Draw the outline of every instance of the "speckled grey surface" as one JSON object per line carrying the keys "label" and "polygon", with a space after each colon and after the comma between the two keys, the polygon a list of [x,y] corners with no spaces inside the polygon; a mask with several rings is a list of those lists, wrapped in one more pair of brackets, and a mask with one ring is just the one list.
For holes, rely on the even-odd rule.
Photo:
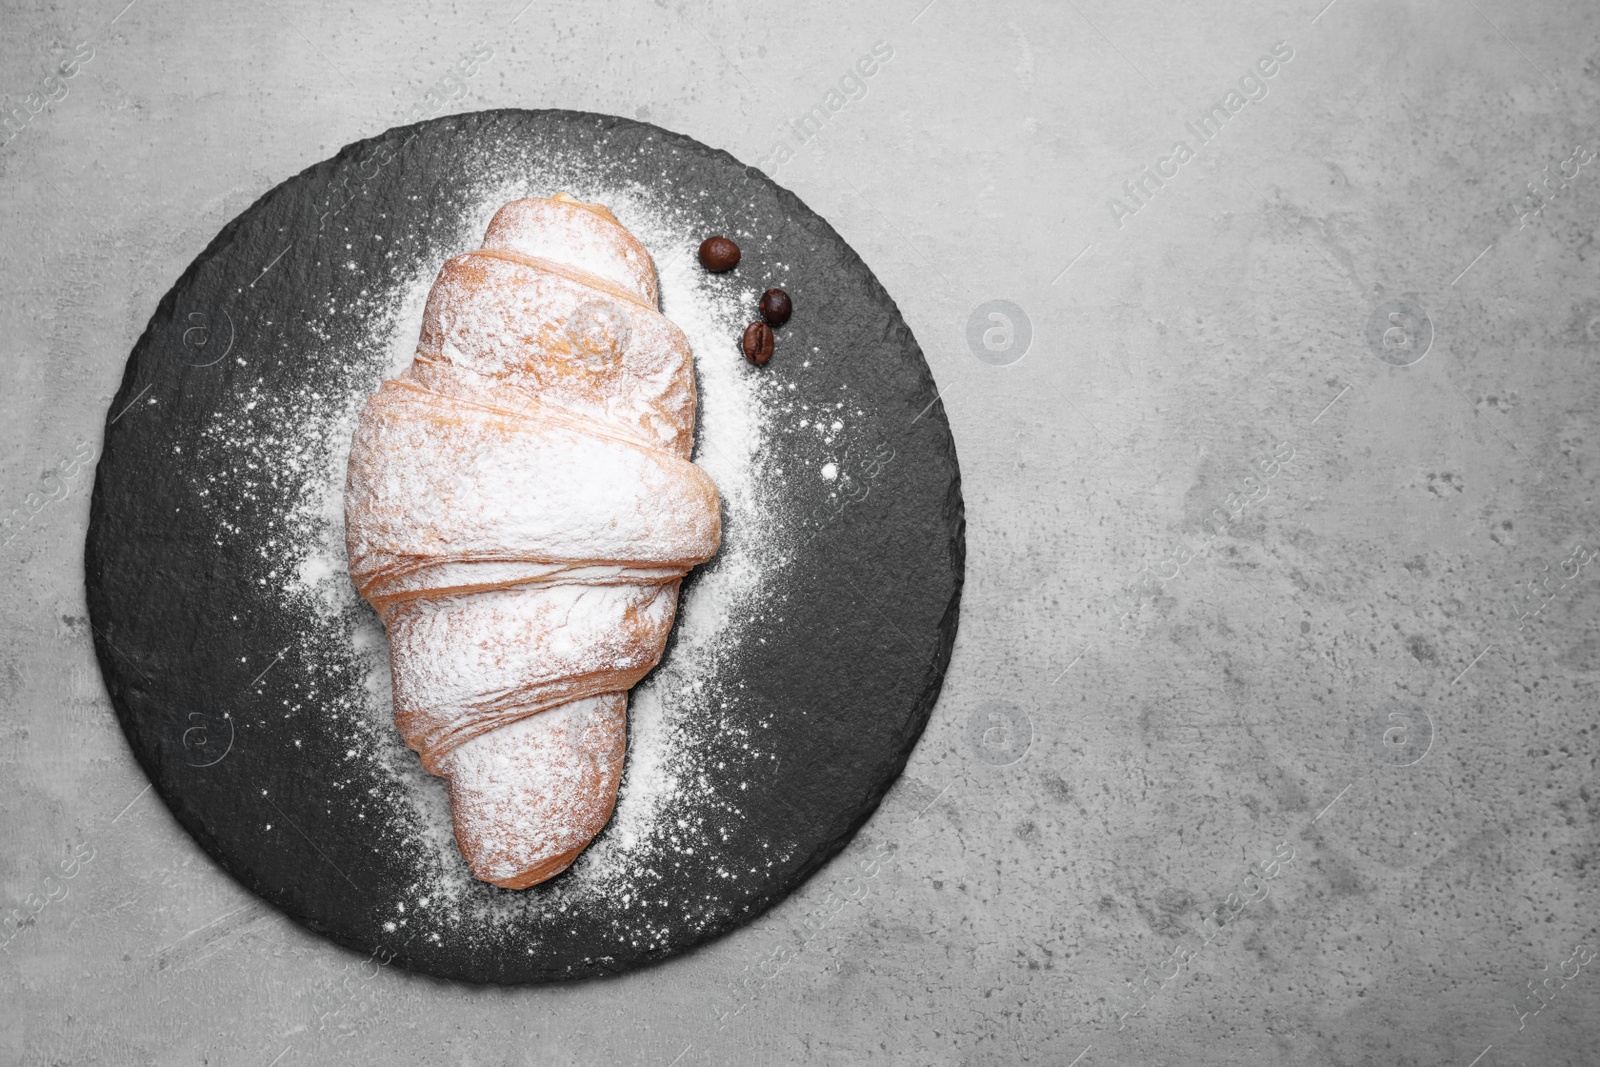
{"label": "speckled grey surface", "polygon": [[[1581,1064],[1592,1060],[1600,1007],[1595,889],[1600,648],[1594,563],[1600,298],[1595,287],[1600,11],[1581,3],[1046,4],[855,4],[779,12],[720,5],[417,7],[374,13],[291,2],[237,10],[141,0],[129,8],[7,7],[0,53],[7,107],[54,95],[0,150],[5,439],[0,741],[0,1061],[42,1063],[672,1063]],[[472,989],[394,974],[298,929],[221,874],[150,796],[104,701],[84,621],[81,574],[88,463],[126,355],[160,296],[221,225],[273,184],[347,143],[435,109],[566,107],[647,118],[774,171],[863,254],[929,354],[961,455],[969,537],[962,626],[942,698],[902,780],[850,850],[762,921],[685,958],[619,980],[528,990]],[[495,53],[468,78],[443,80],[480,39]],[[44,80],[82,41],[94,49],[69,80]]]}

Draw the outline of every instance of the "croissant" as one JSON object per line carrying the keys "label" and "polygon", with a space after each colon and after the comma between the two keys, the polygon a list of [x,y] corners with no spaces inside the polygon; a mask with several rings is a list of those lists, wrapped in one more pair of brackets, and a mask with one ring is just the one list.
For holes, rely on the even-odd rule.
{"label": "croissant", "polygon": [[509,889],[527,888],[564,871],[610,819],[625,757],[628,691],[661,659],[684,574],[716,553],[721,539],[720,496],[708,475],[690,461],[696,402],[692,353],[686,335],[660,312],[654,263],[644,246],[603,206],[560,195],[507,203],[493,216],[481,248],[446,261],[428,296],[415,361],[368,399],[352,439],[345,494],[346,544],[352,581],[385,623],[390,648],[396,725],[427,771],[447,780],[456,842],[474,877]]}

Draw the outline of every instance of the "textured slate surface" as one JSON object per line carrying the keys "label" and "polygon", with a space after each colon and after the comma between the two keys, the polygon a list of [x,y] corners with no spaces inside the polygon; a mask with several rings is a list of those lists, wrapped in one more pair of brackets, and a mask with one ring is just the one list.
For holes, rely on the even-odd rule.
{"label": "textured slate surface", "polygon": [[[90,617],[108,690],[132,749],[179,821],[227,872],[307,926],[349,947],[437,976],[514,984],[618,972],[677,953],[751,920],[802,882],[850,839],[901,771],[937,697],[956,631],[964,555],[962,506],[954,445],[922,354],[893,302],[845,241],[790,193],[725,154],[643,122],[570,112],[502,110],[436,120],[353,145],[277,187],[225,227],[164,298],[132,354],[108,421],[91,511],[86,557]],[[846,385],[852,406],[874,412],[893,456],[860,503],[835,509],[822,479],[794,480],[797,550],[722,685],[746,689],[745,722],[771,721],[761,738],[770,752],[727,848],[701,849],[661,875],[622,922],[615,915],[536,906],[580,870],[521,893],[528,905],[489,930],[423,931],[420,916],[384,931],[421,876],[409,841],[357,817],[352,799],[381,787],[377,768],[350,770],[330,706],[363,683],[353,672],[320,678],[310,649],[319,620],[283,608],[263,547],[284,536],[298,472],[238,477],[239,455],[209,437],[217,420],[258,398],[369,393],[376,382],[328,357],[319,309],[357,307],[374,278],[445,258],[476,169],[514,152],[602,159],[615,182],[636,182],[694,204],[706,233],[744,233],[742,277],[785,276],[802,312],[783,332],[781,356],[762,372],[803,382],[801,396],[834,397]],[[259,444],[248,454],[267,468],[284,467],[308,417],[300,405],[267,401],[247,423]],[[711,788],[732,796],[752,770],[738,731],[725,722],[698,735],[721,769]],[[147,392],[167,399],[161,420],[115,417]],[[778,463],[805,464],[789,437],[773,437]],[[719,870],[762,870],[730,890]],[[641,946],[640,930],[662,927],[672,935]],[[479,885],[485,908],[508,892]],[[261,648],[288,650],[263,661]]]}

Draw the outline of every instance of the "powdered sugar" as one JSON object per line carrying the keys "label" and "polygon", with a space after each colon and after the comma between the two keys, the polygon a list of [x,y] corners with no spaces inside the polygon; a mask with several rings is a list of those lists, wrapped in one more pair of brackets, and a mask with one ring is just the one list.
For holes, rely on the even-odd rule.
{"label": "powdered sugar", "polygon": [[[560,184],[532,164],[512,178],[490,179],[452,206],[460,225],[452,254],[476,248],[493,213],[508,200],[563,191],[608,206],[656,260],[662,310],[687,336],[695,355],[699,402],[694,460],[714,480],[723,500],[724,526],[721,552],[685,582],[675,633],[661,668],[633,691],[628,713],[628,752],[618,802],[610,825],[569,871],[532,893],[484,896],[456,850],[443,780],[426,775],[393,726],[386,635],[349,581],[344,544],[344,483],[351,432],[372,388],[411,363],[439,260],[371,280],[364,307],[320,308],[328,350],[315,356],[341,365],[296,396],[244,398],[239,410],[217,419],[208,442],[237,454],[241,471],[271,466],[259,484],[243,476],[226,490],[283,494],[281,527],[268,531],[222,526],[232,536],[266,538],[262,580],[281,589],[283,611],[308,621],[299,654],[308,677],[330,679],[325,687],[297,682],[284,715],[315,714],[318,728],[337,734],[349,760],[370,773],[348,776],[384,783],[349,799],[351,814],[373,828],[375,843],[409,856],[417,872],[412,894],[390,903],[396,938],[489,937],[511,925],[528,934],[530,919],[577,910],[614,912],[619,934],[641,944],[664,938],[664,928],[630,925],[631,904],[669,875],[674,856],[714,849],[741,814],[739,792],[720,796],[705,773],[706,737],[718,737],[724,760],[730,747],[755,775],[766,760],[758,740],[764,724],[741,717],[739,691],[720,682],[719,666],[735,653],[745,617],[784,564],[781,475],[764,460],[782,406],[793,411],[793,394],[781,396],[772,376],[742,360],[736,345],[758,294],[700,270],[692,252],[703,236],[694,220],[653,189],[616,186],[569,163],[548,168]],[[704,907],[685,901],[682,922],[704,922]],[[340,327],[362,322],[358,337]],[[331,679],[354,678],[342,688]]]}

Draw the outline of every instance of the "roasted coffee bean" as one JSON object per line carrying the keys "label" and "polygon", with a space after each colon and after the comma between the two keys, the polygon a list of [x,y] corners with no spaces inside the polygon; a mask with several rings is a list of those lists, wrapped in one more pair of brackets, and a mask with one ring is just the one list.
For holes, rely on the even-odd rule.
{"label": "roasted coffee bean", "polygon": [[791,298],[785,291],[779,288],[770,288],[762,296],[759,303],[759,308],[762,318],[770,325],[776,327],[784,325],[791,317],[793,309]]}
{"label": "roasted coffee bean", "polygon": [[775,340],[772,329],[765,322],[754,322],[747,327],[742,337],[742,349],[748,361],[756,365],[763,365],[768,362],[774,352]]}
{"label": "roasted coffee bean", "polygon": [[716,273],[722,273],[733,269],[740,262],[741,252],[736,243],[725,237],[719,235],[707,238],[699,247],[698,257],[703,266],[709,271]]}

